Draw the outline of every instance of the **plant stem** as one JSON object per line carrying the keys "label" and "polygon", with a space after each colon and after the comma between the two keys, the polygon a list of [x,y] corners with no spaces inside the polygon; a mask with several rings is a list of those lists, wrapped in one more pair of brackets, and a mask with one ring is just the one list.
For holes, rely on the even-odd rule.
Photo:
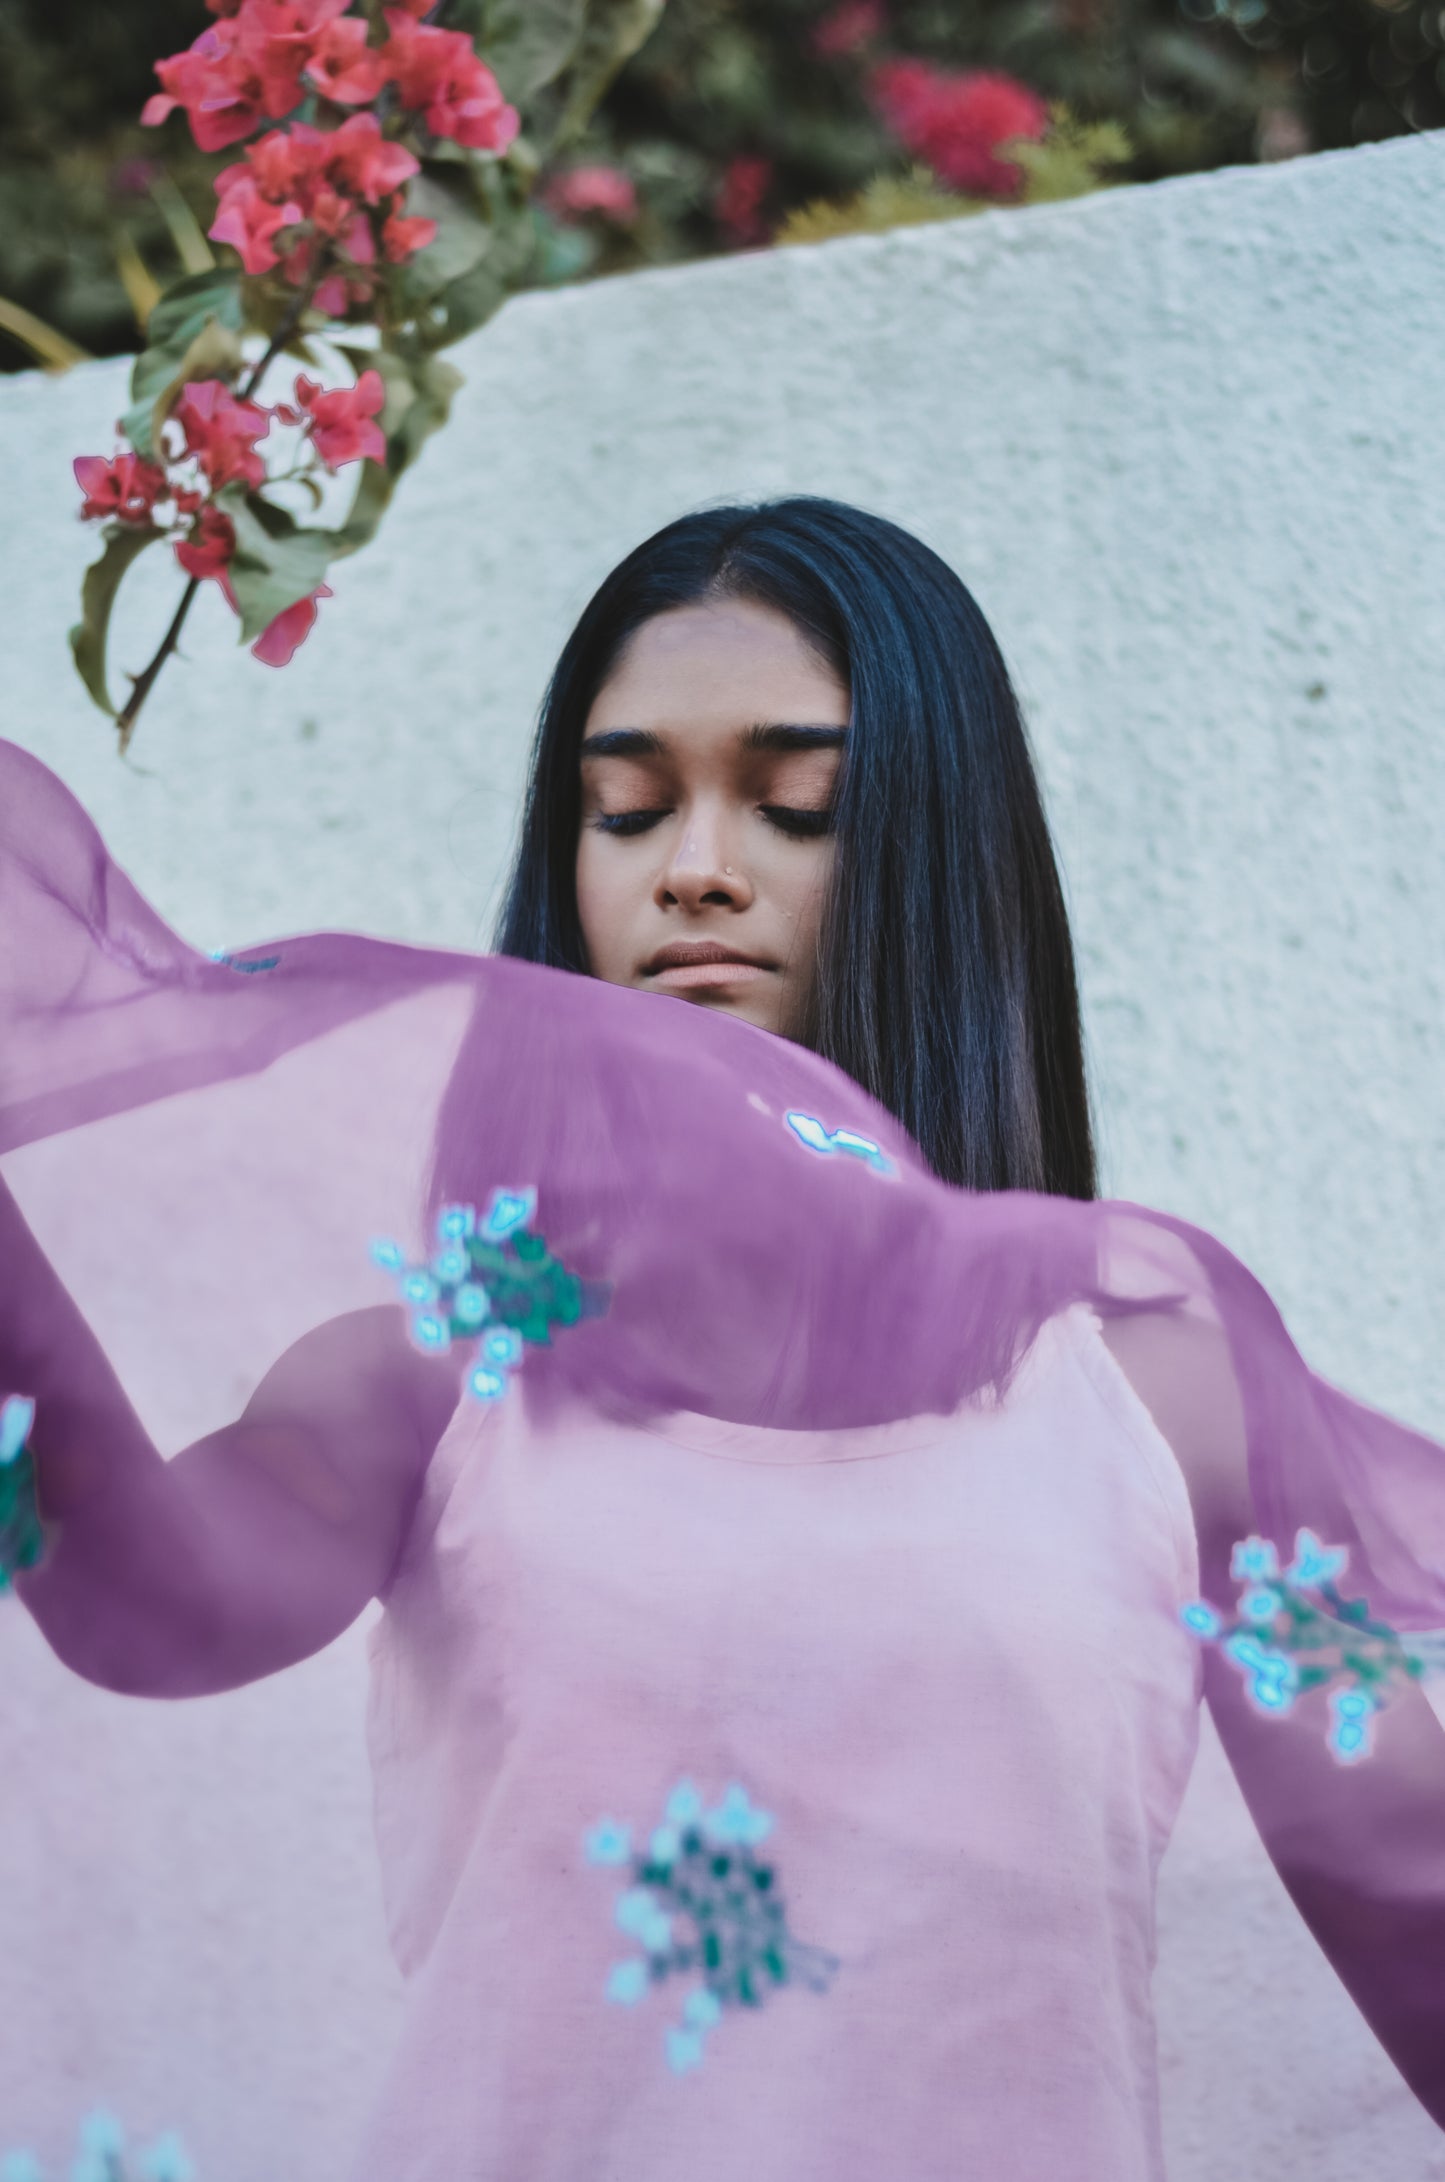
{"label": "plant stem", "polygon": [[125,755],[141,709],[167,658],[176,650],[181,632],[193,601],[200,587],[200,578],[190,577],[171,622],[154,656],[139,676],[132,678],[132,693],[117,718],[120,755]]}
{"label": "plant stem", "polygon": [[[186,620],[202,580],[192,576],[188,582],[173,617],[154,656],[139,676],[132,678],[132,693],[117,718],[120,755],[125,756],[142,708],[168,657],[175,652]],[[262,355],[238,391],[238,400],[251,400],[270,365],[294,335],[316,291],[330,269],[331,252],[323,253],[306,284],[297,290]]]}

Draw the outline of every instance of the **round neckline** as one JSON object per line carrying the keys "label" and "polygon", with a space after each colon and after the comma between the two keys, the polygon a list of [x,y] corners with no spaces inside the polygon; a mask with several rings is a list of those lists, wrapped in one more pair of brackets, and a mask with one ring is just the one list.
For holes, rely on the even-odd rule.
{"label": "round neckline", "polygon": [[[680,1410],[656,1417],[640,1426],[649,1435],[702,1454],[740,1463],[802,1467],[876,1458],[933,1447],[949,1437],[968,1401],[950,1414],[924,1413],[876,1425],[803,1430],[742,1424],[697,1412]],[[1012,1384],[1010,1399],[1014,1399],[1043,1363],[1043,1352],[1059,1338],[1077,1348],[1084,1333],[1077,1306],[1063,1311],[1041,1327]]]}
{"label": "round neckline", "polygon": [[954,1420],[950,1415],[921,1415],[866,1427],[807,1430],[745,1425],[696,1412],[676,1411],[649,1422],[641,1428],[655,1437],[717,1458],[752,1464],[772,1464],[801,1467],[878,1457],[932,1446],[946,1437]]}

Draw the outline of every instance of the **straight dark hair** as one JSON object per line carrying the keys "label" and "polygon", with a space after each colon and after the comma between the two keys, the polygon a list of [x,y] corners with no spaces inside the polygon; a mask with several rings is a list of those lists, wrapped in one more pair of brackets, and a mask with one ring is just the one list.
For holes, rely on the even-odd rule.
{"label": "straight dark hair", "polygon": [[748,600],[784,613],[851,690],[851,718],[835,808],[835,855],[807,1042],[861,1084],[907,1128],[938,1175],[972,1189],[1022,1189],[1090,1199],[1096,1180],[1073,951],[1061,885],[1019,705],[995,638],[969,590],[937,555],[896,524],[829,499],[798,497],[693,513],[659,531],[627,557],[593,596],[559,658],[541,713],[520,840],[496,939],[501,954],[588,973],[574,880],[581,813],[579,748],[593,702],[636,630],[656,615],[712,599]]}

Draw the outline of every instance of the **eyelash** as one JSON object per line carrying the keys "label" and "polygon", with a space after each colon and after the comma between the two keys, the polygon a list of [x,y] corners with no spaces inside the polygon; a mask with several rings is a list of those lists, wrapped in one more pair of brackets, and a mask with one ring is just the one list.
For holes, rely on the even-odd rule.
{"label": "eyelash", "polygon": [[[832,831],[834,821],[831,809],[811,810],[777,806],[760,806],[763,815],[780,831],[792,838],[816,838]],[[647,831],[665,812],[658,810],[611,814],[597,813],[591,823],[600,831],[625,838],[637,836]]]}

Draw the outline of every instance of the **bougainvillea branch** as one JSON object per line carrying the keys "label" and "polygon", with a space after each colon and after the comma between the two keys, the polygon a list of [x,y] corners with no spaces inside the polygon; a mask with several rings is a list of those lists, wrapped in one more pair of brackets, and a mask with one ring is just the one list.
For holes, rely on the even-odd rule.
{"label": "bougainvillea branch", "polygon": [[[216,178],[217,208],[209,233],[236,261],[178,280],[152,311],[114,455],[77,459],[83,519],[101,524],[105,547],[83,580],[82,618],[70,635],[78,669],[94,700],[116,720],[122,753],[204,583],[214,581],[240,621],[241,638],[264,664],[285,665],[313,626],[331,565],[373,538],[398,478],[446,416],[460,377],[436,352],[479,326],[534,273],[541,239],[530,198],[542,165],[579,132],[619,66],[652,30],[665,0],[568,0],[543,8],[518,8],[512,0],[453,0],[466,27],[449,27],[429,0],[206,0],[213,19],[188,50],[157,63],[161,87],[142,117],[156,127],[182,111],[200,149],[242,151]],[[144,549],[167,543],[187,581],[162,640],[118,710],[110,698],[106,659],[110,617],[122,579]],[[306,366],[279,397],[267,385],[284,356]],[[345,469],[355,481],[340,521],[331,481]]]}

